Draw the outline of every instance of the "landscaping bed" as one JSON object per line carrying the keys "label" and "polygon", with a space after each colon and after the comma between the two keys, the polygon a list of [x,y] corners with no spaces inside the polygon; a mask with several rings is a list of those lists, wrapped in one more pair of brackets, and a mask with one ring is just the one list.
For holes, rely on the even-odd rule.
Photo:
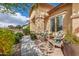
{"label": "landscaping bed", "polygon": [[68,33],[68,35],[67,33],[64,39],[64,46],[62,50],[65,56],[79,56],[79,49],[78,51],[79,47],[79,38],[77,37],[73,34]]}

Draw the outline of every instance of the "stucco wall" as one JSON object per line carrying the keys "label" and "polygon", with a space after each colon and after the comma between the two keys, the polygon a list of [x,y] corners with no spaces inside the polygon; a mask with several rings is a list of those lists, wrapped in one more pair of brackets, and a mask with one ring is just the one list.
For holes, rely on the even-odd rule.
{"label": "stucco wall", "polygon": [[72,5],[72,14],[71,18],[72,20],[72,33],[75,33],[79,38],[79,3],[75,3],[73,4]]}
{"label": "stucco wall", "polygon": [[73,26],[72,31],[74,34],[75,30],[79,27],[79,18],[75,18],[77,19],[73,19],[72,22],[72,28]]}
{"label": "stucco wall", "polygon": [[79,9],[79,3],[73,3],[72,6],[72,12],[74,13],[78,13]]}

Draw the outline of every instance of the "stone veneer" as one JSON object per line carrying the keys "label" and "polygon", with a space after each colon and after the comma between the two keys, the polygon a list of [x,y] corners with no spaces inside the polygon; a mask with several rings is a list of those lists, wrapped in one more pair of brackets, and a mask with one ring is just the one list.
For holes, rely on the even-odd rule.
{"label": "stone veneer", "polygon": [[[48,15],[46,12],[39,9],[38,8],[35,12],[35,18],[31,20],[30,21],[30,27],[31,31],[34,31],[36,33],[44,33],[45,29],[44,31],[44,24],[45,26],[44,21],[45,21],[44,18],[45,16],[49,16]],[[32,20],[36,21],[35,22],[34,24]]]}

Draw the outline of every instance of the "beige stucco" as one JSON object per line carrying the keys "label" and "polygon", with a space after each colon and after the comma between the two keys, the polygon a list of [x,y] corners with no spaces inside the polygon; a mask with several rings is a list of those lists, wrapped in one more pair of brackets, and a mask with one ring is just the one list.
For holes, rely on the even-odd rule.
{"label": "beige stucco", "polygon": [[72,17],[71,15],[72,21],[72,31],[74,34],[75,30],[76,29],[79,27],[79,4],[78,3],[74,3],[72,7],[73,12],[72,10]]}
{"label": "beige stucco", "polygon": [[79,18],[75,18],[77,19],[73,19],[72,22],[72,28],[73,26],[72,30],[74,34],[75,30],[79,27]]}
{"label": "beige stucco", "polygon": [[[51,13],[50,17],[55,16],[55,17],[61,15],[61,13],[65,15],[63,19],[63,30],[66,32],[71,31],[71,18],[70,18],[72,14],[72,4],[69,4],[62,6],[55,11]],[[63,13],[64,12],[66,13]]]}

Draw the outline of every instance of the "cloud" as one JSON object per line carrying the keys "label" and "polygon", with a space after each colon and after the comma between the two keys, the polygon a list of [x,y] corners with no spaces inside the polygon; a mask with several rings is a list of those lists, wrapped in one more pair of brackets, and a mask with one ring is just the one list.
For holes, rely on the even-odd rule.
{"label": "cloud", "polygon": [[6,14],[0,13],[0,26],[1,28],[4,24],[4,26],[13,25],[24,25],[28,23],[29,18],[25,17],[27,16],[23,16],[19,13],[16,13],[16,15],[8,14]]}
{"label": "cloud", "polygon": [[10,23],[0,22],[0,27],[8,27],[8,25],[10,25],[17,26],[14,24]]}

